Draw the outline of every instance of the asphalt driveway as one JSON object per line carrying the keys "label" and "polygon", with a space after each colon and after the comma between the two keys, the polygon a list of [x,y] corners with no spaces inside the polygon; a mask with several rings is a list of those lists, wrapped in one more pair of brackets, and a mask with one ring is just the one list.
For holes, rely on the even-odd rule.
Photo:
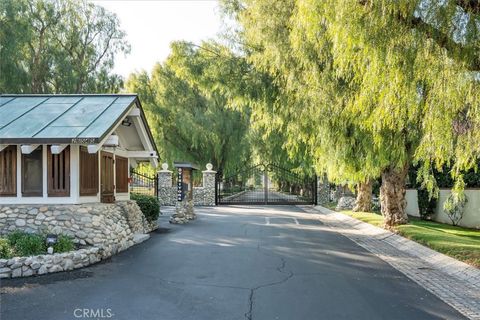
{"label": "asphalt driveway", "polygon": [[99,264],[75,271],[23,279],[5,280],[1,282],[0,319],[154,319],[164,320],[290,319],[463,319],[459,313],[393,268],[343,236],[323,225],[312,215],[293,205],[272,207],[221,207],[197,209],[199,218],[188,225],[174,226],[167,223],[167,216],[161,219],[161,229],[153,233],[151,239]]}

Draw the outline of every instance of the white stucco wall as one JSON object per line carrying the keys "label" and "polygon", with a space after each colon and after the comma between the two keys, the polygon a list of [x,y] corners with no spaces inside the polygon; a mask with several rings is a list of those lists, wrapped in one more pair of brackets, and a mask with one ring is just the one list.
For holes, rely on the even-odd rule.
{"label": "white stucco wall", "polygon": [[[460,220],[459,225],[465,227],[480,229],[480,190],[474,189],[465,190],[468,200],[462,220]],[[443,210],[443,205],[448,196],[451,192],[451,190],[442,189],[440,191],[434,218],[435,221],[451,224],[450,220]],[[410,215],[415,216],[419,216],[418,210],[417,191],[411,189],[406,191],[407,207],[406,211]]]}
{"label": "white stucco wall", "polygon": [[[460,220],[459,225],[472,228],[480,229],[480,190],[465,190],[465,193],[468,199],[463,218]],[[437,208],[435,218],[436,221],[447,223],[451,223],[448,217],[443,210],[443,204],[451,192],[450,190],[440,190],[439,200],[437,204]]]}
{"label": "white stucco wall", "polygon": [[407,189],[406,192],[406,197],[407,205],[406,210],[407,214],[411,215],[412,216],[419,217],[419,211],[417,197],[417,190],[415,189]]}

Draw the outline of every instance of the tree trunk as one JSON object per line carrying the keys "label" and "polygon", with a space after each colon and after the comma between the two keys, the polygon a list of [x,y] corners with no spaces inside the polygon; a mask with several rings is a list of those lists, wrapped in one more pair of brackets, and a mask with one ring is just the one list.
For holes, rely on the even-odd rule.
{"label": "tree trunk", "polygon": [[405,211],[406,205],[405,192],[406,194],[406,179],[408,171],[408,166],[404,166],[403,168],[397,168],[389,167],[382,172],[382,183],[380,191],[381,208],[381,212],[384,218],[384,224],[386,227],[390,227],[401,224],[404,224],[408,222],[408,217]]}
{"label": "tree trunk", "polygon": [[371,211],[372,203],[372,182],[371,180],[367,180],[366,182],[359,183],[357,186],[357,196],[355,204],[353,211],[358,212],[369,212]]}

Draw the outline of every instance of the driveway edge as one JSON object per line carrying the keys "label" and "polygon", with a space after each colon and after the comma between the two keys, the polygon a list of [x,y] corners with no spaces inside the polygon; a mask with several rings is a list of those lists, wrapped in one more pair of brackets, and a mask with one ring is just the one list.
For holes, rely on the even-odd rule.
{"label": "driveway edge", "polygon": [[318,213],[319,220],[383,260],[432,293],[470,319],[480,319],[480,270],[474,267],[426,247],[418,243],[386,230],[361,221],[346,215],[321,206],[311,207]]}

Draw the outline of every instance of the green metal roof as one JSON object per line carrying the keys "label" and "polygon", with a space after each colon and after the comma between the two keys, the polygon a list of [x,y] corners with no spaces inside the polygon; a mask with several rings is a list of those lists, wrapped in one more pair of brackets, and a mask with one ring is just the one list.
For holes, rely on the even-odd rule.
{"label": "green metal roof", "polygon": [[136,103],[140,106],[136,94],[80,95],[0,95],[0,144],[14,144],[27,143],[31,144],[54,143],[80,143],[84,141],[89,144],[100,142],[131,109]]}

